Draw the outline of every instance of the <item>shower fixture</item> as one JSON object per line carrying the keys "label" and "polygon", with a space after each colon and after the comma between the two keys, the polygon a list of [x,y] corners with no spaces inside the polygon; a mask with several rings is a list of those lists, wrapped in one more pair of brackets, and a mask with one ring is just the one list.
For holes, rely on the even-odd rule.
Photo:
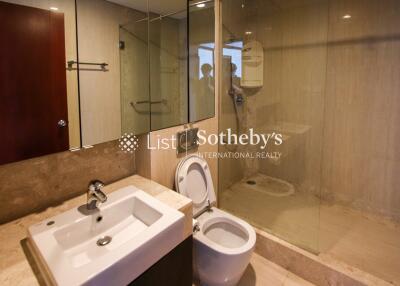
{"label": "shower fixture", "polygon": [[[230,96],[232,100],[235,113],[236,130],[239,135],[241,128],[241,122],[239,114],[239,107],[243,106],[244,101],[244,97],[242,91],[239,87],[235,86],[233,80],[233,76],[236,69],[234,68],[234,64],[230,62],[230,87],[228,91],[228,95]],[[233,150],[227,150],[232,151],[236,151],[237,147],[236,145],[235,145]]]}

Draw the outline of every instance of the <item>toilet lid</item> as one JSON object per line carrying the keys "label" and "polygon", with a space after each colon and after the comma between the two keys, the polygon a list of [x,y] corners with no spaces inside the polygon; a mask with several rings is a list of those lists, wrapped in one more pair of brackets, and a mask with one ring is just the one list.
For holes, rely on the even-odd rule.
{"label": "toilet lid", "polygon": [[207,207],[209,203],[211,204],[216,201],[211,175],[207,162],[202,158],[197,155],[190,155],[183,159],[179,164],[176,171],[175,180],[176,190],[181,194],[189,198],[193,201],[193,216],[195,216]]}

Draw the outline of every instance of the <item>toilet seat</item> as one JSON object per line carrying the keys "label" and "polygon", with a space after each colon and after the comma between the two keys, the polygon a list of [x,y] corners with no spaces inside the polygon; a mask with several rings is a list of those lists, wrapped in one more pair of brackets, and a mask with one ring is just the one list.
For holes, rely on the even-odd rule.
{"label": "toilet seat", "polygon": [[[209,247],[218,252],[232,255],[236,255],[247,252],[254,247],[256,240],[256,235],[254,229],[246,222],[228,213],[217,208],[213,207],[211,212],[207,212],[198,217],[200,231],[196,233],[195,238]],[[219,241],[210,236],[209,230],[218,225],[219,224],[224,225],[223,230],[219,234]],[[237,245],[237,237],[242,239],[241,245]]]}
{"label": "toilet seat", "polygon": [[178,166],[175,175],[175,183],[177,192],[193,200],[193,216],[197,218],[198,227],[193,234],[193,274],[203,285],[218,286],[232,286],[237,284],[249,263],[253,251],[255,247],[256,237],[255,230],[246,222],[228,213],[211,206],[216,200],[210,171],[207,162],[197,155],[190,155],[182,160]]}
{"label": "toilet seat", "polygon": [[197,216],[209,206],[216,202],[216,198],[213,185],[210,171],[207,163],[204,159],[197,155],[193,154],[188,156],[181,161],[178,166],[175,175],[175,180],[176,190],[181,194],[189,198],[193,201],[193,217]]}
{"label": "toilet seat", "polygon": [[[181,194],[189,198],[193,201],[193,216],[197,218],[200,227],[200,231],[196,233],[195,238],[206,245],[218,252],[228,254],[238,254],[246,252],[254,246],[256,240],[256,236],[253,228],[246,222],[232,215],[217,208],[213,207],[211,212],[203,212],[210,204],[216,203],[216,199],[210,171],[207,163],[204,159],[197,155],[193,154],[186,157],[178,165],[175,176],[175,180],[176,190]],[[240,246],[238,245],[234,246],[235,242],[239,242],[241,238],[243,242]],[[213,238],[209,231],[214,230],[215,235]]]}

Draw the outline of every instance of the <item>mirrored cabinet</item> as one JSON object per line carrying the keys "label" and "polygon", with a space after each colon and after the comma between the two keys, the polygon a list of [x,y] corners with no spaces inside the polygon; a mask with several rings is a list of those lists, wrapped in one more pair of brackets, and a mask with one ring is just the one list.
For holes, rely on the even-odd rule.
{"label": "mirrored cabinet", "polygon": [[0,165],[35,157],[115,140],[125,133],[142,134],[161,129],[197,121],[214,116],[214,1],[108,0],[9,0],[0,2],[0,14],[3,24],[0,29],[5,40],[0,43],[0,65],[2,77],[0,84],[0,131],[5,135],[0,144]]}

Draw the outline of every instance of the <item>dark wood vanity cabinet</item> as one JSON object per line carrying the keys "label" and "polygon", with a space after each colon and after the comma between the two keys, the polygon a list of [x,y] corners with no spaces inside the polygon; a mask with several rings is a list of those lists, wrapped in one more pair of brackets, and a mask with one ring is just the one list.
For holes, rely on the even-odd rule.
{"label": "dark wood vanity cabinet", "polygon": [[193,281],[192,266],[192,249],[193,243],[192,236],[190,236],[145,272],[135,280],[128,285],[131,286],[192,286]]}

